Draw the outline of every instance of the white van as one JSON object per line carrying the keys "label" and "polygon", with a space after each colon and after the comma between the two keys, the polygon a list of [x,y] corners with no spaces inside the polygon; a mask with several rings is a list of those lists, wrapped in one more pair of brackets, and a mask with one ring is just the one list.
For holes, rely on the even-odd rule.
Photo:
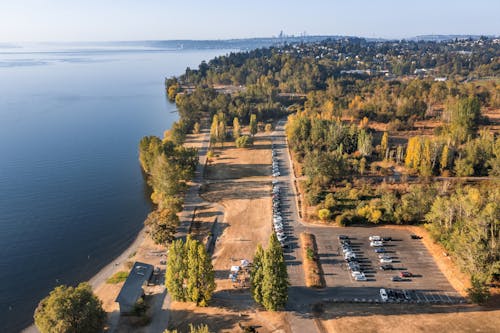
{"label": "white van", "polygon": [[385,302],[388,300],[388,296],[385,289],[383,288],[381,288],[380,291],[380,296],[382,301]]}

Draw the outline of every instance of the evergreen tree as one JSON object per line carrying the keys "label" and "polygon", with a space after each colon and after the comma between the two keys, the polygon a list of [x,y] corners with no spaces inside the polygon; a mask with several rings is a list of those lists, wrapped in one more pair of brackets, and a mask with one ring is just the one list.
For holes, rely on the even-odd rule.
{"label": "evergreen tree", "polygon": [[253,261],[253,265],[250,278],[251,284],[251,289],[252,295],[254,299],[258,304],[262,303],[262,291],[263,269],[263,263],[264,251],[261,245],[262,244],[258,244],[254,257]]}
{"label": "evergreen tree", "polygon": [[258,131],[256,115],[255,114],[251,114],[250,117],[250,125],[249,123],[250,131],[251,135],[254,136],[257,132]]}
{"label": "evergreen tree", "polygon": [[276,311],[284,307],[288,299],[288,278],[286,266],[283,254],[283,251],[275,233],[273,233],[270,238],[267,249],[264,254],[263,263],[262,295],[262,304],[268,311]]}
{"label": "evergreen tree", "polygon": [[239,138],[241,135],[241,127],[239,123],[239,120],[236,116],[233,121],[233,137],[235,140]]}

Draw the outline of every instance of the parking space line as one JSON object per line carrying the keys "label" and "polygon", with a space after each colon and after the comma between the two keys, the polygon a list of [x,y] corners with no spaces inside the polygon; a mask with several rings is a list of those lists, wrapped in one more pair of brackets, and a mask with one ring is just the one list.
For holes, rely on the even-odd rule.
{"label": "parking space line", "polygon": [[447,302],[452,303],[452,300],[449,296],[447,292],[445,292],[444,295],[446,296],[447,300]]}

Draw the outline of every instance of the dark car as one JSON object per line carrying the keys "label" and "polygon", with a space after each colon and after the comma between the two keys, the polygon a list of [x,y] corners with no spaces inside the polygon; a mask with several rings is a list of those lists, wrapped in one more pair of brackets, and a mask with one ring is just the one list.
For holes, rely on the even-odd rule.
{"label": "dark car", "polygon": [[413,275],[412,273],[407,271],[404,271],[400,273],[400,276],[403,277],[412,277]]}
{"label": "dark car", "polygon": [[375,251],[375,253],[384,253],[386,252],[384,248],[382,247],[378,248],[376,248]]}
{"label": "dark car", "polygon": [[412,234],[411,237],[411,239],[422,239],[422,236],[416,235],[417,234]]}
{"label": "dark car", "polygon": [[399,276],[393,276],[392,278],[391,276],[391,281],[396,282],[402,281],[403,279]]}
{"label": "dark car", "polygon": [[339,235],[338,238],[340,240],[347,240],[349,237],[346,235]]}
{"label": "dark car", "polygon": [[392,237],[388,236],[389,237],[383,237],[382,240],[385,241],[392,241],[393,240]]}
{"label": "dark car", "polygon": [[389,264],[384,264],[386,265],[381,265],[380,268],[382,270],[393,270],[393,265]]}

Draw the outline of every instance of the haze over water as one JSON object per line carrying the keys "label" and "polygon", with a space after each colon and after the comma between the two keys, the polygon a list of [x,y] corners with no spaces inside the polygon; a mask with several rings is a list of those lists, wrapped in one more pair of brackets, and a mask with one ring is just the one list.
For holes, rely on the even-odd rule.
{"label": "haze over water", "polygon": [[174,105],[166,101],[164,89],[164,77],[182,73],[186,67],[196,68],[200,62],[228,52],[224,50],[177,50],[153,49],[138,45],[53,45],[25,45],[18,48],[0,47],[0,332],[15,332],[30,324],[36,304],[55,286],[61,284],[74,284],[87,280],[118,255],[132,242],[141,228],[151,205],[138,161],[137,147],[141,137],[154,134],[160,136],[177,118]]}

